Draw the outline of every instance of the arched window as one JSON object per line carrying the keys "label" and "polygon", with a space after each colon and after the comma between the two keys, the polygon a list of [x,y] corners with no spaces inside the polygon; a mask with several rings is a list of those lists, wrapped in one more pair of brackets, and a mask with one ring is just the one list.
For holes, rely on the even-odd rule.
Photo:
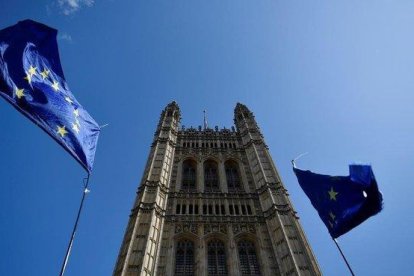
{"label": "arched window", "polygon": [[225,252],[225,248],[223,243],[219,240],[213,240],[208,242],[207,248],[208,256],[208,275],[210,276],[227,275],[226,259]]}
{"label": "arched window", "polygon": [[229,191],[233,190],[237,190],[241,189],[241,182],[239,174],[237,162],[230,160],[225,162],[225,169],[227,182],[228,188]]}
{"label": "arched window", "polygon": [[189,276],[194,275],[194,243],[188,240],[182,240],[177,243],[176,255],[175,268],[175,275],[178,276]]}
{"label": "arched window", "polygon": [[259,264],[257,259],[256,252],[253,242],[245,240],[238,242],[238,249],[240,265],[241,273],[243,275],[252,275],[257,276],[261,275],[260,272]]}
{"label": "arched window", "polygon": [[182,169],[182,189],[185,190],[195,190],[196,188],[196,162],[192,160],[186,160],[183,162]]}
{"label": "arched window", "polygon": [[204,178],[205,190],[210,191],[215,191],[219,190],[219,189],[218,168],[217,163],[213,161],[209,160],[204,163]]}

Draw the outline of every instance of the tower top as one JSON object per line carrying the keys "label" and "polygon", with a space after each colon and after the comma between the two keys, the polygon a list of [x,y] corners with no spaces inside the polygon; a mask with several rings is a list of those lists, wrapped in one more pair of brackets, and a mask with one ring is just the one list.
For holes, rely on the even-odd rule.
{"label": "tower top", "polygon": [[169,116],[173,116],[179,120],[180,118],[180,109],[176,101],[173,101],[168,104],[167,105],[164,109],[161,115],[162,119],[166,114],[167,118]]}
{"label": "tower top", "polygon": [[179,109],[179,107],[176,101],[174,100],[168,104],[166,108],[170,108],[168,107],[173,108]]}
{"label": "tower top", "polygon": [[251,112],[246,105],[243,104],[238,102],[236,105],[235,110],[234,109],[235,114],[238,113],[251,113]]}

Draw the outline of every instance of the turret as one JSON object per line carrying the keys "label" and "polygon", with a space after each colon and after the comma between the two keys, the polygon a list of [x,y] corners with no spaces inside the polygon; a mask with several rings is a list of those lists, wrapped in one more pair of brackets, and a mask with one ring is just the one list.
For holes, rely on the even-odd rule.
{"label": "turret", "polygon": [[259,127],[256,122],[254,114],[244,105],[238,102],[234,111],[234,120],[237,130],[241,136],[243,145],[245,146],[250,143],[254,142],[259,143],[264,143],[263,135],[262,135]]}
{"label": "turret", "polygon": [[124,241],[119,254],[117,264],[114,271],[114,275],[156,275],[156,263],[152,261],[158,258],[160,247],[160,234],[162,231],[165,219],[169,187],[177,139],[178,127],[180,116],[180,111],[177,103],[173,101],[165,107],[161,114],[160,119],[155,132],[153,141],[143,176],[139,187],[126,232],[124,236]]}

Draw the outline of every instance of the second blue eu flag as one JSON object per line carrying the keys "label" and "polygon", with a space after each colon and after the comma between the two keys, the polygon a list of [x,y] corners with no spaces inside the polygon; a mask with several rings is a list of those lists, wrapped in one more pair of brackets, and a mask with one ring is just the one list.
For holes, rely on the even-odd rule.
{"label": "second blue eu flag", "polygon": [[375,215],[382,210],[382,195],[379,191],[371,166],[367,165],[350,165],[350,176],[337,176],[323,175],[294,168],[294,171],[298,179],[300,185],[308,197],[333,238],[337,238],[360,224],[371,216]]}
{"label": "second blue eu flag", "polygon": [[18,110],[40,127],[53,138],[77,160],[88,172],[92,170],[98,137],[100,130],[99,126],[75,98],[69,89],[64,76],[59,57],[57,41],[56,40],[57,30],[31,20],[25,20],[0,31],[0,95],[4,98]]}

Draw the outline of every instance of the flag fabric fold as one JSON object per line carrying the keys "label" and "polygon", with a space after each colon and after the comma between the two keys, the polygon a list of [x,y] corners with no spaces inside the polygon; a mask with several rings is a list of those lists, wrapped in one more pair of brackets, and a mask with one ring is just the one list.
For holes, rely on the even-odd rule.
{"label": "flag fabric fold", "polygon": [[323,221],[332,237],[336,238],[344,234],[360,224],[370,217],[378,213],[382,210],[382,195],[379,190],[371,166],[367,165],[349,165],[350,176],[334,176],[317,174],[310,171],[306,171],[295,168],[292,168],[298,179],[300,185]]}
{"label": "flag fabric fold", "polygon": [[60,62],[56,38],[57,30],[31,20],[24,20],[10,27],[0,30],[0,95],[53,138],[79,162],[90,173],[92,169],[100,128],[94,120],[75,98],[67,85]]}

